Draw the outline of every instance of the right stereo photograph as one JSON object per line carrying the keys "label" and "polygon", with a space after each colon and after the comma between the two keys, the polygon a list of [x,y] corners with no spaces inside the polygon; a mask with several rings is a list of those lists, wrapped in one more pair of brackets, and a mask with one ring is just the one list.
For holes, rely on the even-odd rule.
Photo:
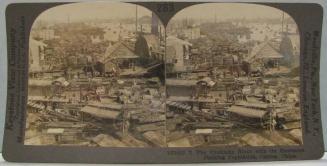
{"label": "right stereo photograph", "polygon": [[166,74],[166,139],[168,147],[186,147],[253,146],[297,146],[303,144],[302,137],[300,103],[300,37],[298,28],[296,23],[287,13],[272,7],[262,5],[233,3],[207,3],[188,7],[178,12],[170,21],[166,29],[166,62],[165,66]]}

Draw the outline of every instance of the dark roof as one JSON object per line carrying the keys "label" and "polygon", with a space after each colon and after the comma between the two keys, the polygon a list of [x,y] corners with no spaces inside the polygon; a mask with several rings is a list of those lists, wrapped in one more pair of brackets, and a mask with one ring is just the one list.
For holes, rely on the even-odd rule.
{"label": "dark roof", "polygon": [[256,59],[278,59],[283,58],[283,55],[278,51],[267,41],[260,44],[253,48],[253,49],[251,53],[246,59],[246,61],[251,62],[252,62]]}
{"label": "dark roof", "polygon": [[102,60],[100,61],[105,63],[111,60],[118,59],[131,59],[138,58],[138,57],[131,48],[127,46],[124,42],[119,41],[113,45],[107,48],[107,49],[104,55]]}
{"label": "dark roof", "polygon": [[152,34],[145,34],[141,36],[146,40],[146,41],[149,48],[152,47],[150,48],[155,48],[159,47],[159,41],[158,37]]}

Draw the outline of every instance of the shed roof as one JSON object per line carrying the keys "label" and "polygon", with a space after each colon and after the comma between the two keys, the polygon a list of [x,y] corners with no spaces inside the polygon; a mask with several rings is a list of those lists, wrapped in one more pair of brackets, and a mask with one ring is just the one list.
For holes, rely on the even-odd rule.
{"label": "shed roof", "polygon": [[268,41],[267,41],[260,44],[253,48],[252,52],[251,53],[246,59],[248,62],[251,62],[255,60],[256,59],[279,59],[283,58],[283,55],[276,50]]}
{"label": "shed roof", "polygon": [[121,112],[116,111],[112,111],[104,109],[103,109],[96,107],[88,106],[83,107],[80,111],[86,113],[87,113],[100,118],[111,119],[118,119],[118,118],[121,113]]}
{"label": "shed roof", "polygon": [[230,112],[235,113],[242,116],[253,118],[262,118],[268,113],[267,111],[263,111],[254,109],[246,108],[238,106],[233,106],[231,107],[226,111]]}

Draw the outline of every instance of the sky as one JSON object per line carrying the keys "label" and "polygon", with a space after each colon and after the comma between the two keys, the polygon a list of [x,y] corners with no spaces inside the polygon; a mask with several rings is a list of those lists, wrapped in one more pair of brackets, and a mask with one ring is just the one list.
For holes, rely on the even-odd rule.
{"label": "sky", "polygon": [[[75,3],[62,5],[51,8],[41,13],[37,19],[41,20],[45,20],[49,22],[53,21],[56,22],[60,22],[77,21],[93,19],[104,19],[127,18],[135,18],[136,5],[134,4],[123,3],[109,2],[82,2],[80,3]],[[147,16],[151,16],[151,11],[141,6],[138,6],[138,17]]]}
{"label": "sky", "polygon": [[[188,7],[184,9],[178,13],[172,18],[175,19],[183,19],[187,18],[198,19],[210,19],[214,20],[216,15],[217,22],[218,21],[222,21],[227,19],[242,18],[250,19],[259,18],[282,18],[282,11],[278,9],[272,7],[261,5],[250,4],[234,3],[207,3],[205,4],[201,4]],[[288,16],[286,13],[284,18],[288,18],[286,16]]]}
{"label": "sky", "polygon": [[[38,20],[45,20],[48,22],[68,22],[68,20],[72,22],[76,21],[80,21],[94,19],[105,19],[128,18],[135,18],[136,5],[132,4],[117,2],[81,2],[79,3],[75,3],[57,6],[49,9],[42,13],[38,18]],[[203,4],[200,4],[188,7],[178,12],[172,19],[183,19],[188,18],[206,20],[213,20],[216,18],[217,21],[223,21],[227,19],[242,18],[248,19],[259,18],[282,18],[282,11],[275,8],[262,5],[251,4],[233,3],[207,3]],[[151,16],[151,11],[143,7],[138,5],[138,18],[145,16]],[[286,13],[285,18],[289,17]]]}

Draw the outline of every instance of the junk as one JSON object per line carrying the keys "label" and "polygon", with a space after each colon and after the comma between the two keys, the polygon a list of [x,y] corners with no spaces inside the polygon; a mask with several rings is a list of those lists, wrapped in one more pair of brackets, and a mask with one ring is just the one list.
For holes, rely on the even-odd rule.
{"label": "junk", "polygon": [[213,133],[213,129],[196,129],[195,132],[195,134],[209,134]]}
{"label": "junk", "polygon": [[302,130],[300,129],[294,129],[290,131],[289,134],[291,135],[291,139],[292,137],[294,141],[300,143],[298,144],[303,144],[302,134]]}
{"label": "junk", "polygon": [[249,86],[245,86],[244,88],[243,86],[242,92],[243,94],[250,95],[252,91],[251,87]]}
{"label": "junk", "polygon": [[[68,144],[66,143],[71,143],[78,142],[76,141],[80,138],[82,131],[80,130],[68,130],[54,129],[50,130],[48,129],[47,133],[48,135],[52,135],[54,136],[57,143],[63,143]],[[51,132],[53,133],[50,133]]]}
{"label": "junk", "polygon": [[101,108],[106,109],[110,109],[118,111],[122,110],[124,108],[122,104],[115,103],[111,102],[109,103],[91,102],[87,105],[89,106]]}
{"label": "junk", "polygon": [[[56,137],[52,135],[46,135],[40,134],[40,135],[30,138],[25,139],[25,140],[24,144],[27,145],[56,145],[61,144],[72,143],[73,139],[72,138],[69,142],[67,141],[59,141],[61,140],[59,136]],[[68,138],[67,135],[66,138]],[[63,138],[62,140],[64,140]]]}
{"label": "junk", "polygon": [[117,83],[120,85],[124,84],[124,81],[122,80],[117,80]]}
{"label": "junk", "polygon": [[168,147],[194,147],[203,145],[205,142],[205,140],[203,136],[201,135],[191,135],[180,139],[174,140],[167,143]]}
{"label": "junk", "polygon": [[202,81],[200,82],[204,82],[208,85],[206,86],[212,87],[217,83],[213,81],[212,80],[210,77],[206,77],[202,79],[198,82]]}
{"label": "junk", "polygon": [[184,122],[182,126],[184,126],[182,127],[188,130],[205,129],[220,129],[224,128],[224,129],[233,127],[233,124],[230,122]]}
{"label": "junk", "polygon": [[263,146],[261,145],[270,146],[275,146],[275,144],[267,139],[257,134],[253,133],[249,133],[245,135],[244,135],[241,139],[240,141],[245,144],[251,146]]}
{"label": "junk", "polygon": [[188,111],[191,110],[191,106],[177,102],[172,101],[168,101],[166,102],[167,106],[175,107],[175,108],[184,110]]}
{"label": "junk", "polygon": [[298,102],[299,100],[299,98],[297,94],[288,94],[287,97],[287,102],[294,103],[294,102]]}
{"label": "junk", "polygon": [[165,121],[165,114],[158,112],[146,112],[148,113],[144,113],[132,115],[131,119],[136,120],[137,122],[142,124],[147,123],[161,122]]}
{"label": "junk", "polygon": [[283,127],[283,129],[289,130],[294,129],[300,129],[301,127],[301,122],[299,121],[295,121],[291,122],[284,122]]}
{"label": "junk", "polygon": [[42,136],[35,136],[37,137],[27,138],[26,139],[25,138],[24,145],[42,145],[40,144],[45,145],[54,144],[55,142],[56,141],[52,141],[48,140],[47,144],[44,143],[43,138]]}
{"label": "junk", "polygon": [[225,143],[227,138],[228,138],[230,131],[218,132],[213,131],[213,134],[207,135],[206,136],[207,142],[210,144],[224,144],[224,141]]}
{"label": "junk", "polygon": [[83,107],[80,111],[80,112],[86,113],[99,118],[110,119],[118,119],[121,114],[121,112],[108,110],[97,107],[91,106],[87,106]]}
{"label": "junk", "polygon": [[46,102],[57,103],[68,103],[69,101],[70,100],[65,98],[59,97],[54,97],[38,96],[29,96],[28,99],[28,101]]}
{"label": "junk", "polygon": [[165,130],[165,124],[164,122],[161,122],[157,123],[152,123],[148,124],[140,125],[137,126],[136,129],[137,132],[141,132],[152,131]]}
{"label": "junk", "polygon": [[27,106],[29,106],[37,110],[38,111],[45,109],[45,106],[40,104],[36,104],[38,103],[32,101],[28,101],[27,104]]}
{"label": "junk", "polygon": [[190,80],[174,79],[166,79],[166,86],[196,86],[196,85],[198,81],[196,80]]}
{"label": "junk", "polygon": [[60,85],[61,86],[66,87],[70,85],[71,84],[67,81],[66,80],[64,77],[60,77],[58,78],[55,80],[54,80],[52,84]]}
{"label": "junk", "polygon": [[245,117],[254,118],[262,119],[268,112],[266,111],[259,110],[248,108],[237,106],[233,106],[231,107],[230,107],[227,111],[231,113],[237,114]]}
{"label": "junk", "polygon": [[143,98],[145,100],[152,100],[153,98],[153,96],[151,95],[144,95]]}
{"label": "junk", "polygon": [[258,103],[260,102],[253,103],[241,101],[242,102],[238,102],[234,104],[237,106],[240,106],[248,108],[252,108],[256,109],[265,110],[267,109],[269,105],[265,103]]}
{"label": "junk", "polygon": [[126,144],[119,140],[109,135],[104,134],[100,134],[98,135],[92,139],[92,142],[98,145],[98,146],[105,147],[129,147]]}
{"label": "junk", "polygon": [[47,130],[46,133],[49,134],[63,134],[64,133],[64,129],[62,128],[51,128]]}
{"label": "junk", "polygon": [[37,79],[29,79],[28,81],[28,85],[31,86],[33,86],[38,87],[36,86],[43,87],[50,87],[52,84],[52,80],[48,80],[42,79],[43,80]]}
{"label": "junk", "polygon": [[159,147],[165,147],[165,139],[163,139],[164,137],[163,132],[159,131],[147,131],[149,132],[145,132],[143,135],[146,139],[156,146]]}
{"label": "junk", "polygon": [[96,94],[100,95],[104,95],[105,93],[105,87],[103,86],[101,86],[96,89]]}
{"label": "junk", "polygon": [[130,134],[128,133],[126,133],[122,135],[120,134],[116,134],[119,136],[119,140],[121,141],[129,147],[146,147],[149,145],[143,141],[142,141],[138,139],[137,139]]}
{"label": "junk", "polygon": [[263,135],[272,142],[276,145],[280,146],[284,146],[289,145],[287,146],[297,145],[297,143],[290,139],[284,136],[282,135],[284,134],[275,131],[271,132],[269,131],[265,131],[264,133],[263,131]]}

